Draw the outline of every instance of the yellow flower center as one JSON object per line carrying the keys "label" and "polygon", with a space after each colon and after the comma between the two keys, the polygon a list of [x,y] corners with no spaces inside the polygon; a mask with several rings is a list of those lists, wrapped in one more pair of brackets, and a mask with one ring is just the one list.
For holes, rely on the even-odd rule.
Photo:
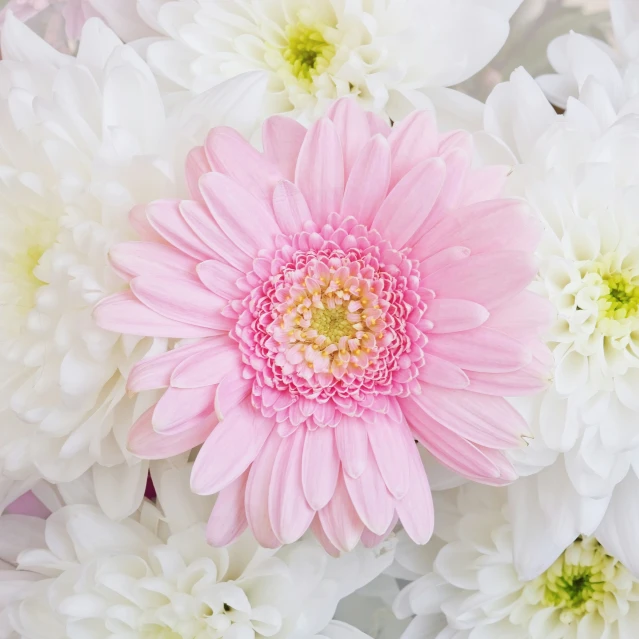
{"label": "yellow flower center", "polygon": [[352,323],[347,319],[347,309],[343,304],[332,308],[328,307],[313,309],[311,319],[310,327],[318,332],[318,334],[327,338],[330,343],[338,343],[343,336],[349,339],[355,336],[356,330]]}
{"label": "yellow flower center", "polygon": [[282,56],[288,65],[290,72],[304,85],[309,89],[315,76],[319,75],[327,70],[335,53],[335,47],[327,41],[324,34],[326,27],[312,26],[299,22],[300,23],[287,25],[285,31],[287,43],[282,52]]}
{"label": "yellow flower center", "polygon": [[603,612],[604,602],[607,595],[616,591],[616,583],[623,583],[626,570],[617,560],[607,554],[601,545],[593,538],[584,539],[580,537],[563,553],[549,569],[525,587],[540,606],[555,608],[560,611],[560,618],[563,623],[569,624],[592,612]]}
{"label": "yellow flower center", "polygon": [[17,249],[10,257],[5,266],[5,272],[13,282],[18,296],[12,301],[18,309],[26,313],[34,307],[37,290],[46,283],[37,277],[35,271],[44,253],[48,250],[55,240],[57,229],[56,225],[47,220],[24,229],[22,238],[16,243]]}

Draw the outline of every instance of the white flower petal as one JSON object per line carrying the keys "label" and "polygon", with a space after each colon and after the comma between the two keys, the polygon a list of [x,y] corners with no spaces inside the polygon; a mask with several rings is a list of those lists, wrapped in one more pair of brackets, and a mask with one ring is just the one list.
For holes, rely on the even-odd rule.
{"label": "white flower petal", "polygon": [[93,479],[96,497],[100,508],[112,519],[119,520],[129,516],[136,511],[143,498],[147,482],[148,464],[143,462],[130,466],[124,463],[109,468],[97,465],[93,467]]}
{"label": "white flower petal", "polygon": [[639,575],[639,549],[635,542],[637,529],[639,529],[639,505],[636,497],[639,486],[639,479],[633,471],[627,475],[624,481],[617,486],[614,492],[606,515],[596,532],[596,536],[605,547],[608,552],[620,559],[635,575]]}
{"label": "white flower petal", "polygon": [[[171,463],[165,462],[157,505],[146,502],[135,514],[115,523],[95,507],[83,505],[65,506],[45,520],[12,515],[0,516],[0,631],[5,636],[39,637],[47,635],[83,639],[120,635],[124,636],[219,637],[245,639],[260,637],[324,637],[328,639],[365,639],[363,632],[332,619],[340,598],[375,578],[393,562],[395,544],[389,540],[376,549],[359,548],[338,558],[329,557],[315,540],[308,538],[275,551],[262,549],[247,533],[225,548],[213,548],[206,543],[206,511],[201,518],[195,514],[200,510],[210,510],[210,500],[190,494],[188,478],[192,463],[171,474]],[[181,500],[194,505],[190,513],[175,506]],[[182,514],[193,518],[185,527]],[[19,553],[20,566],[14,566]]]}
{"label": "white flower petal", "polygon": [[[445,3],[429,0],[395,2],[388,0],[373,3],[317,1],[300,3],[283,0],[267,3],[212,3],[202,0],[185,3],[142,1],[132,5],[119,0],[113,3],[93,0],[117,32],[128,41],[151,28],[156,38],[149,39],[146,53],[149,64],[173,86],[198,94],[209,90],[224,80],[248,71],[263,70],[269,77],[268,97],[260,105],[263,115],[285,111],[309,124],[326,111],[337,98],[352,95],[371,109],[397,120],[416,106],[430,106],[430,101],[421,90],[453,85],[475,74],[499,51],[508,34],[508,21],[520,0],[451,0]],[[318,45],[310,51],[312,66],[301,53],[298,68],[288,61],[310,30]]]}
{"label": "white flower petal", "polygon": [[21,515],[5,515],[0,518],[0,559],[9,563],[15,564],[18,556],[21,552],[29,548],[42,546],[44,541],[44,532],[45,528],[44,521],[38,518]]}

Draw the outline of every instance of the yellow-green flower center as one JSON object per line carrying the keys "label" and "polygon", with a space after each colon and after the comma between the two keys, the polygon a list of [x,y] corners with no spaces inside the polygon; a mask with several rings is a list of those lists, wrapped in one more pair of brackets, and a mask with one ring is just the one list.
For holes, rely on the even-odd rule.
{"label": "yellow-green flower center", "polygon": [[616,272],[602,276],[603,283],[602,294],[599,304],[600,308],[600,319],[604,318],[620,320],[637,315],[639,311],[639,286],[633,284],[627,276],[623,273]]}
{"label": "yellow-green flower center", "polygon": [[342,337],[350,338],[354,336],[356,331],[353,325],[347,318],[347,308],[343,305],[332,308],[313,309],[310,327],[318,332],[318,334],[327,338],[330,343],[338,343]]}
{"label": "yellow-green flower center", "polygon": [[533,596],[541,606],[555,608],[560,611],[560,618],[563,623],[571,623],[592,612],[603,612],[604,601],[606,597],[615,592],[617,583],[623,582],[626,570],[617,560],[607,554],[601,545],[593,538],[584,539],[580,537],[564,552],[548,570],[527,586],[530,591],[537,594]]}
{"label": "yellow-green flower center", "polygon": [[287,43],[282,52],[282,56],[288,64],[290,72],[302,83],[310,86],[315,76],[325,72],[335,54],[335,47],[326,40],[323,27],[313,26],[299,22],[299,23],[286,25],[285,32]]}
{"label": "yellow-green flower center", "polygon": [[35,296],[38,289],[45,284],[35,273],[37,267],[44,253],[48,250],[55,240],[57,229],[56,225],[48,221],[43,221],[35,225],[25,228],[21,237],[16,244],[16,250],[9,258],[4,267],[5,272],[14,285],[16,293],[16,297],[13,301],[17,309],[23,312],[27,312],[32,309],[35,303]]}

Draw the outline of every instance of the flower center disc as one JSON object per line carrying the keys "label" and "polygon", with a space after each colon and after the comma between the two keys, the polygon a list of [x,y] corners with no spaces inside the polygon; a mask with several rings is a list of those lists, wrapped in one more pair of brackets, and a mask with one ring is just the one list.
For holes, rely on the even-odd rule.
{"label": "flower center disc", "polygon": [[639,286],[633,285],[623,273],[614,273],[603,276],[604,289],[602,299],[603,304],[600,305],[600,317],[612,319],[623,319],[637,315],[639,310]]}
{"label": "flower center disc", "polygon": [[[282,243],[273,256],[274,269],[267,273],[258,261],[250,277],[252,289],[242,303],[245,309],[232,336],[239,342],[245,364],[250,365],[256,375],[256,386],[264,390],[253,397],[267,417],[285,411],[296,424],[306,417],[320,426],[337,425],[342,414],[361,415],[365,410],[388,411],[389,396],[406,396],[424,361],[427,339],[419,325],[427,306],[419,295],[420,275],[417,264],[395,249],[375,231],[369,231],[353,218],[338,220],[336,214],[320,231],[295,234]],[[318,408],[309,415],[302,415],[300,405],[306,412],[312,404]]]}
{"label": "flower center disc", "polygon": [[312,82],[314,76],[325,72],[335,54],[335,47],[327,41],[319,28],[314,26],[310,26],[300,23],[287,25],[285,30],[287,39],[287,45],[282,51],[282,57],[288,63],[291,73],[299,80],[306,83]]}
{"label": "flower center disc", "polygon": [[12,302],[20,312],[26,313],[34,307],[36,291],[46,283],[36,277],[35,270],[43,255],[55,241],[57,226],[47,221],[44,221],[24,229],[22,236],[17,242],[17,250],[10,256],[4,266],[5,273],[14,284],[16,297]]}
{"label": "flower center disc", "polygon": [[325,337],[329,342],[334,344],[339,342],[342,337],[351,338],[355,336],[356,330],[347,317],[347,310],[343,305],[332,308],[314,309],[311,313],[311,320],[310,327],[314,330],[321,336]]}
{"label": "flower center disc", "polygon": [[570,624],[593,612],[605,615],[604,599],[614,593],[616,585],[624,583],[623,575],[627,570],[612,557],[608,555],[600,544],[593,538],[584,539],[579,537],[548,570],[526,587],[539,593],[539,604],[546,607],[559,609],[561,621],[565,624]]}
{"label": "flower center disc", "polygon": [[354,373],[367,367],[371,358],[376,356],[378,339],[383,337],[382,311],[371,280],[362,277],[354,263],[355,271],[350,270],[348,260],[332,260],[312,259],[305,267],[291,274],[287,297],[279,307],[281,318],[279,328],[274,335],[275,339],[286,346],[288,363],[301,366],[300,374],[325,373],[339,379],[348,372]]}

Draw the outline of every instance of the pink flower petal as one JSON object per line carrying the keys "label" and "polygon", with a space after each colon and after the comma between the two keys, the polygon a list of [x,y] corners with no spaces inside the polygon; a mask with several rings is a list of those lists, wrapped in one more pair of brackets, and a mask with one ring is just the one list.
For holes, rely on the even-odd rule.
{"label": "pink flower petal", "polygon": [[425,111],[415,111],[394,127],[388,138],[390,143],[392,156],[392,173],[390,187],[392,188],[414,168],[425,160],[436,155],[438,144],[436,123],[433,115]]}
{"label": "pink flower petal", "polygon": [[496,479],[486,479],[479,478],[479,480],[488,485],[501,486],[508,485],[519,478],[517,472],[505,454],[501,451],[476,445],[476,448],[489,459],[490,459],[500,472],[500,477]]}
{"label": "pink flower petal", "polygon": [[434,327],[429,330],[429,334],[441,334],[465,331],[479,327],[487,321],[490,315],[488,311],[481,305],[471,301],[441,298],[437,298],[428,302],[425,318],[433,323]]}
{"label": "pink flower petal", "polygon": [[159,434],[152,427],[152,417],[155,407],[151,407],[135,422],[129,434],[128,441],[128,448],[135,455],[143,459],[166,459],[190,450],[203,443],[217,424],[217,420],[214,415],[194,419],[189,428],[175,434]]}
{"label": "pink flower petal", "polygon": [[372,452],[369,447],[366,469],[359,478],[355,479],[345,474],[344,478],[348,492],[358,515],[366,527],[377,534],[382,534],[387,530],[393,518],[395,512],[394,501],[386,487]]}
{"label": "pink flower petal", "polygon": [[295,182],[304,196],[314,221],[321,225],[325,223],[331,213],[340,211],[344,190],[344,163],[341,145],[337,131],[332,121],[324,117],[316,122],[308,132],[301,148],[296,169]]}
{"label": "pink flower petal", "polygon": [[270,521],[268,509],[268,497],[275,461],[282,439],[274,429],[269,437],[251,467],[246,490],[246,514],[251,530],[259,544],[267,548],[278,548],[281,544],[273,531]]}
{"label": "pink flower petal", "polygon": [[199,179],[205,174],[213,170],[207,158],[204,147],[197,147],[190,151],[187,157],[185,175],[190,194],[193,199],[202,200],[199,188]]}
{"label": "pink flower petal", "polygon": [[200,280],[210,291],[227,300],[238,299],[239,292],[236,284],[237,280],[243,277],[243,273],[234,267],[217,260],[209,260],[204,262],[199,263],[196,270]]}
{"label": "pink flower petal", "polygon": [[434,511],[432,497],[426,473],[416,447],[413,448],[406,462],[410,470],[409,491],[403,499],[396,502],[396,510],[403,527],[410,538],[417,544],[426,544],[432,536],[434,527]]}
{"label": "pink flower petal", "polygon": [[131,292],[144,304],[152,310],[172,320],[186,324],[195,325],[211,329],[224,330],[232,328],[232,321],[220,314],[227,302],[211,292],[200,283],[181,279],[144,275],[135,278],[130,282]]}
{"label": "pink flower petal", "polygon": [[406,437],[403,436],[402,431],[407,429],[407,425],[403,420],[399,423],[395,422],[387,415],[376,415],[374,420],[366,424],[366,428],[370,444],[378,467],[385,484],[389,492],[398,499],[404,498],[408,490],[409,476],[408,468],[405,462],[406,458],[410,453],[406,447]]}
{"label": "pink flower petal", "polygon": [[316,538],[327,553],[332,557],[338,558],[340,555],[340,550],[333,545],[328,538],[322,526],[318,513],[311,524],[311,529]]}
{"label": "pink flower petal", "polygon": [[470,392],[466,390],[454,390],[422,385],[422,393],[411,397],[433,420],[462,437],[480,445],[498,449],[520,447],[523,443],[522,437],[530,435],[527,425],[519,413],[504,399]]}
{"label": "pink flower petal", "polygon": [[508,166],[489,166],[479,168],[471,172],[466,181],[466,187],[463,195],[460,204],[465,206],[476,202],[480,202],[498,198],[502,193],[508,176],[513,169]]}
{"label": "pink flower petal", "polygon": [[387,538],[397,524],[398,520],[398,517],[396,513],[389,527],[385,533],[381,535],[377,535],[366,529],[362,532],[361,539],[362,545],[367,548],[374,548]]}
{"label": "pink flower petal", "polygon": [[322,529],[329,541],[334,547],[343,552],[349,552],[356,547],[364,530],[364,525],[356,511],[347,490],[343,475],[340,472],[334,495],[330,501],[318,514]]}
{"label": "pink flower petal", "polygon": [[365,469],[368,462],[368,438],[366,426],[360,418],[351,417],[344,415],[335,430],[336,442],[340,458],[345,472],[353,478],[357,478],[361,476]]}
{"label": "pink flower petal", "polygon": [[277,538],[284,544],[292,543],[298,540],[309,527],[315,515],[315,511],[309,506],[304,495],[302,479],[302,459],[306,432],[304,428],[299,428],[288,437],[282,439],[274,464],[269,493],[269,516],[272,528]]}
{"label": "pink flower petal", "polygon": [[468,387],[470,383],[468,375],[458,366],[446,360],[429,353],[419,371],[418,379],[429,384],[446,388],[461,389]]}
{"label": "pink flower petal", "polygon": [[196,494],[207,495],[216,493],[239,477],[256,458],[275,424],[275,421],[264,417],[255,410],[248,399],[240,404],[215,428],[202,447],[195,461],[191,476],[191,488]]}
{"label": "pink flower petal", "polygon": [[554,306],[548,299],[525,289],[507,302],[493,310],[485,326],[495,329],[522,340],[539,334],[539,332],[547,330],[556,316],[556,310]]}
{"label": "pink flower petal", "polygon": [[334,103],[327,113],[328,118],[333,121],[340,140],[344,158],[344,167],[347,180],[358,156],[371,137],[370,128],[366,114],[357,104],[353,98],[342,98]]}
{"label": "pink flower petal", "polygon": [[536,394],[548,388],[551,380],[547,367],[534,358],[529,365],[517,371],[500,374],[495,374],[476,372],[469,372],[468,375],[470,383],[468,389],[474,392],[491,395],[511,397]]}
{"label": "pink flower petal", "polygon": [[205,145],[206,156],[214,170],[224,174],[233,179],[236,183],[256,197],[270,202],[275,184],[280,181],[283,177],[275,165],[258,151],[237,132],[229,127],[216,127],[208,134]]}
{"label": "pink flower petal", "polygon": [[131,392],[137,393],[141,391],[169,387],[172,373],[179,364],[194,354],[203,351],[207,352],[217,343],[228,343],[228,337],[216,337],[192,344],[179,347],[165,353],[143,359],[133,366],[127,380],[127,389]]}
{"label": "pink flower petal", "polygon": [[155,242],[124,242],[116,245],[110,250],[109,255],[111,265],[124,279],[128,280],[139,275],[146,274],[172,277],[176,276],[189,278],[195,274],[195,268],[198,262],[193,258],[168,245]]}
{"label": "pink flower petal", "polygon": [[113,295],[101,301],[94,308],[93,315],[97,325],[101,328],[115,332],[133,335],[138,335],[150,337],[189,338],[202,338],[216,335],[220,332],[211,328],[189,325],[177,320],[173,320],[152,310],[137,300],[131,291]]}
{"label": "pink flower petal", "polygon": [[224,259],[228,264],[245,272],[251,269],[252,259],[235,245],[225,234],[214,219],[209,210],[204,205],[194,201],[183,201],[180,205],[180,210],[182,217],[195,234],[208,246],[211,259]]}
{"label": "pink flower petal", "polygon": [[452,299],[466,299],[480,304],[490,310],[509,300],[524,289],[534,278],[537,272],[537,267],[532,253],[509,251],[499,251],[499,252],[474,255],[460,262],[455,263],[428,276],[422,282],[423,286],[434,291],[437,297]]}
{"label": "pink flower petal", "polygon": [[209,349],[202,349],[177,365],[171,376],[171,386],[178,388],[194,388],[207,387],[219,384],[222,379],[233,370],[241,370],[242,364],[240,354],[236,344],[230,340],[215,340]]}
{"label": "pink flower petal", "polygon": [[149,242],[165,243],[164,238],[153,229],[148,220],[146,213],[147,205],[137,205],[129,212],[129,221],[131,226],[137,233],[141,240]]}
{"label": "pink flower petal", "polygon": [[335,442],[334,429],[329,427],[320,427],[313,430],[307,430],[304,445],[302,461],[302,481],[305,497],[312,510],[319,511],[329,502],[334,493],[340,468],[340,461]]}
{"label": "pink flower petal", "polygon": [[476,446],[456,433],[443,427],[440,423],[429,416],[412,397],[401,401],[403,411],[414,434],[421,444],[444,465],[463,476],[475,479],[479,477],[494,478],[499,477],[499,470]]}
{"label": "pink flower petal", "polygon": [[207,524],[206,535],[208,543],[215,547],[224,547],[235,542],[246,529],[248,524],[245,512],[245,492],[248,476],[248,470],[219,493]]}
{"label": "pink flower petal", "polygon": [[413,168],[400,180],[387,197],[373,220],[372,227],[378,230],[383,237],[389,240],[396,249],[401,249],[414,238],[426,220],[440,192],[446,175],[444,163],[438,158],[433,158],[425,161]]}
{"label": "pink flower petal", "polygon": [[357,157],[348,180],[341,209],[342,217],[353,216],[362,224],[369,226],[387,196],[390,179],[391,162],[390,153],[390,146],[384,137],[377,135],[366,144]]}
{"label": "pink flower petal", "polygon": [[311,221],[311,216],[310,211],[304,197],[295,184],[288,181],[281,181],[277,185],[274,191],[273,198],[273,207],[276,219],[279,226],[283,233],[292,234],[298,233],[304,226],[306,222]]}
{"label": "pink flower petal", "polygon": [[488,373],[502,373],[516,371],[528,365],[532,360],[532,354],[528,348],[520,342],[500,332],[488,328],[481,327],[456,333],[438,334],[429,335],[429,342],[425,348],[426,352],[446,360],[467,371],[472,371]]}
{"label": "pink flower petal", "polygon": [[168,434],[182,432],[190,428],[190,424],[194,419],[211,415],[214,411],[215,387],[189,388],[184,389],[169,387],[164,393],[156,405],[153,413],[152,422],[154,430],[160,434]]}
{"label": "pink flower petal", "polygon": [[[460,245],[455,241],[460,234],[462,225],[461,221],[452,215],[447,215],[433,227],[429,227],[427,232],[422,233],[420,237],[411,243],[411,258],[423,263],[452,247]],[[468,255],[470,255],[470,250],[466,248]],[[420,271],[424,272],[421,266]]]}
{"label": "pink flower petal", "polygon": [[464,151],[458,149],[454,149],[440,156],[446,167],[446,177],[436,202],[428,218],[425,228],[428,229],[434,227],[445,215],[449,214],[450,209],[458,205],[464,190],[467,177],[470,172],[472,161],[472,155]]}
{"label": "pink flower petal", "polygon": [[468,247],[474,255],[489,252],[493,253],[500,250],[509,251],[534,251],[539,243],[544,229],[538,218],[533,215],[528,204],[520,200],[513,200],[503,199],[477,203],[459,210],[454,213],[461,223],[460,232],[455,236],[451,237],[455,243]]}
{"label": "pink flower petal", "polygon": [[383,135],[384,137],[388,137],[391,132],[391,126],[383,119],[379,116],[371,112],[367,112],[366,115],[369,125],[372,136],[379,134]]}
{"label": "pink flower petal", "polygon": [[460,150],[469,155],[474,154],[474,145],[472,136],[469,132],[461,130],[455,130],[442,135],[439,140],[438,154],[442,155],[453,150]]}
{"label": "pink flower petal", "polygon": [[224,419],[228,414],[250,394],[253,383],[253,379],[247,379],[242,376],[240,371],[236,370],[226,373],[218,386],[215,402],[215,406],[216,412],[220,420]]}
{"label": "pink flower petal", "polygon": [[198,260],[205,260],[215,256],[210,249],[193,231],[187,224],[180,213],[180,201],[163,200],[150,203],[146,209],[147,218],[152,228],[170,244],[184,253]]}
{"label": "pink flower petal", "polygon": [[238,248],[248,256],[254,258],[261,249],[274,249],[274,238],[281,232],[275,221],[273,212],[266,204],[246,191],[238,184],[226,176],[218,173],[211,173],[202,177],[200,181],[200,188],[203,196],[214,218],[224,232]]}
{"label": "pink flower petal", "polygon": [[460,246],[453,246],[444,249],[428,257],[420,264],[419,269],[421,275],[426,276],[454,263],[467,258],[471,253],[470,249]]}
{"label": "pink flower petal", "polygon": [[279,115],[271,117],[265,121],[262,131],[265,156],[278,166],[283,177],[292,182],[295,178],[295,172],[301,147],[308,131],[300,124],[291,118]]}

